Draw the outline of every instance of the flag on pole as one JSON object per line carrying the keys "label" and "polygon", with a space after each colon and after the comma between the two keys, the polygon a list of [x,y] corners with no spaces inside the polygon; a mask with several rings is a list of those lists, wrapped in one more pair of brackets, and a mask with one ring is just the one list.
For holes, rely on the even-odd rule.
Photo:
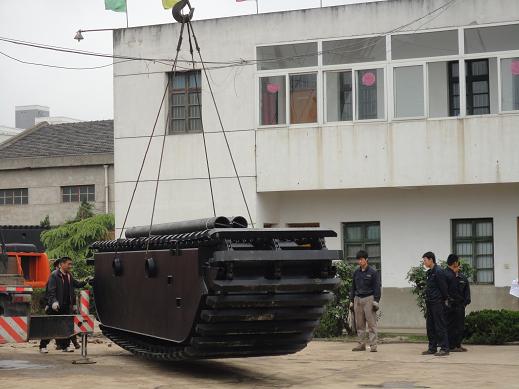
{"label": "flag on pole", "polygon": [[126,12],[127,10],[126,0],[105,0],[105,10],[111,10],[117,12]]}
{"label": "flag on pole", "polygon": [[173,8],[174,5],[180,1],[181,0],[162,0],[163,8],[165,9],[169,9]]}

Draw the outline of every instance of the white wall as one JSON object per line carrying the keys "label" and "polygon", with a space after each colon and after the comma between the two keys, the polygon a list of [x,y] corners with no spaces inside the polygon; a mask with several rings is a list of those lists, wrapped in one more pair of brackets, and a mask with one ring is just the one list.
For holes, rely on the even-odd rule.
{"label": "white wall", "polygon": [[353,190],[310,191],[263,193],[259,195],[259,223],[278,223],[281,227],[288,223],[320,222],[321,227],[334,229],[339,234],[338,238],[327,239],[328,248],[342,249],[342,222],[380,221],[381,231],[382,275],[383,287],[409,287],[405,276],[410,267],[418,264],[424,252],[431,250],[441,259],[445,259],[451,251],[451,220],[462,218],[493,218],[494,236],[495,286],[510,286],[513,279],[518,277],[518,247],[517,224],[519,216],[518,200],[519,196],[519,184],[505,184],[501,185],[474,185],[459,187]]}
{"label": "white wall", "polygon": [[[221,115],[253,215],[256,208],[256,192],[494,183],[519,182],[519,156],[514,147],[519,141],[519,117],[513,115],[466,119],[367,123],[341,126],[281,127],[257,130],[258,102],[257,73],[255,65],[209,70],[211,81]],[[386,32],[420,17],[444,4],[443,0],[394,0],[383,2],[199,21],[193,23],[205,61],[227,61],[240,58],[254,59],[256,45],[315,39],[347,37]],[[115,178],[117,189],[117,227],[121,227],[131,193],[166,84],[166,74],[170,67],[159,63],[129,61],[114,64],[115,146]],[[167,221],[211,215],[212,211],[201,134],[167,136],[156,221]],[[214,179],[217,214],[246,213],[239,188],[232,184],[234,173],[205,78],[202,77],[203,120],[208,142],[211,172]],[[178,23],[118,30],[114,31],[114,53],[120,55],[160,58],[173,58],[180,28]],[[422,28],[431,28],[507,21],[519,14],[519,3],[514,0],[499,0],[499,8],[484,0],[472,0],[469,8],[459,2],[426,23]],[[141,178],[149,181],[140,188],[127,225],[148,224],[154,188],[150,180],[155,180],[160,142],[166,123],[166,110],[161,109],[148,163]],[[187,40],[179,58],[190,60]]]}

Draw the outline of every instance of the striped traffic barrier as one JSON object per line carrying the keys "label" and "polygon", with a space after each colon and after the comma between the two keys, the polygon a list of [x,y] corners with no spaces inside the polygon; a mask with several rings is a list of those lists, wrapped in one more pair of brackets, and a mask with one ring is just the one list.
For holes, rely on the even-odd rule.
{"label": "striped traffic barrier", "polygon": [[13,317],[0,316],[0,344],[11,343],[20,343],[27,342],[28,338],[28,318],[25,316],[11,316]]}
{"label": "striped traffic barrier", "polygon": [[26,286],[0,286],[0,293],[5,292],[13,292],[32,293],[33,291],[32,287]]}
{"label": "striped traffic barrier", "polygon": [[94,329],[94,324],[93,317],[89,313],[89,309],[90,291],[86,290],[81,290],[79,296],[79,314],[74,316],[74,334],[85,333],[93,333]]}

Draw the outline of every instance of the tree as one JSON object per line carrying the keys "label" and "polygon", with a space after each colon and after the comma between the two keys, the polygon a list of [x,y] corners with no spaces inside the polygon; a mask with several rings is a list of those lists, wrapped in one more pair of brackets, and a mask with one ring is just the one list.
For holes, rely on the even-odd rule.
{"label": "tree", "polygon": [[49,215],[46,215],[40,222],[40,227],[46,228],[50,228],[51,224],[50,225],[50,220]]}
{"label": "tree", "polygon": [[75,269],[74,273],[78,278],[82,278],[93,275],[93,269],[86,266],[86,258],[92,255],[91,251],[88,247],[95,241],[108,239],[115,227],[115,220],[113,214],[98,214],[78,221],[70,222],[52,229],[41,234],[42,241],[45,246],[47,255],[51,258],[58,258],[64,256],[68,256],[72,258]]}
{"label": "tree", "polygon": [[320,324],[315,333],[315,337],[332,337],[342,335],[342,330],[345,329],[347,333],[351,335],[353,333],[353,329],[348,326],[348,317],[350,313],[349,308],[350,299],[349,298],[349,293],[352,283],[352,278],[355,267],[345,261],[341,261],[337,263],[337,275],[341,281],[339,286],[335,293],[335,299],[326,306],[326,309],[321,319]]}

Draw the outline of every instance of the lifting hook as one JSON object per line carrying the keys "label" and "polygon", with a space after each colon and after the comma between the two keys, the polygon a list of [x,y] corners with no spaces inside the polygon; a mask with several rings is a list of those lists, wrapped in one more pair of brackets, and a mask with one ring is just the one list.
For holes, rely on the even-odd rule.
{"label": "lifting hook", "polygon": [[[173,18],[178,22],[184,24],[182,23],[187,23],[191,21],[192,17],[193,17],[194,9],[191,5],[189,0],[180,0],[173,6],[172,11]],[[187,6],[189,9],[189,13],[185,14],[182,13],[182,10]]]}

